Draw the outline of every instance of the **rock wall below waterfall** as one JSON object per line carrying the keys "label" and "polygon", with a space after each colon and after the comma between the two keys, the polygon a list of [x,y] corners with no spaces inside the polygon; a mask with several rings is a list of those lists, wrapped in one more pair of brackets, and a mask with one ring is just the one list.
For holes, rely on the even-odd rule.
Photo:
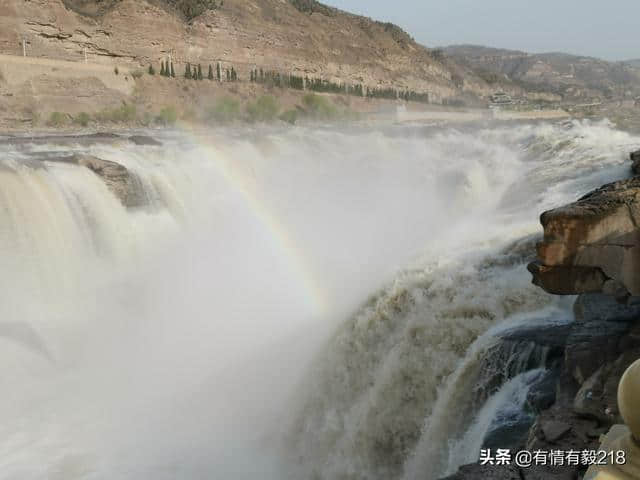
{"label": "rock wall below waterfall", "polygon": [[[574,305],[574,322],[570,324],[568,332],[546,327],[530,330],[522,330],[519,334],[538,344],[561,343],[563,351],[560,367],[538,395],[546,401],[544,408],[536,412],[538,417],[526,436],[517,444],[503,445],[503,448],[551,451],[555,450],[568,451],[597,450],[600,436],[617,423],[623,423],[617,406],[617,387],[622,374],[640,355],[640,176],[608,184],[586,195],[574,203],[543,213],[540,219],[544,229],[544,239],[537,246],[538,259],[529,265],[534,283],[550,293],[561,295],[578,295]],[[483,466],[477,464],[465,466],[447,480],[549,480],[570,480],[582,478],[587,468],[574,466],[519,468],[515,466]],[[640,174],[640,151],[631,154],[633,174]]]}

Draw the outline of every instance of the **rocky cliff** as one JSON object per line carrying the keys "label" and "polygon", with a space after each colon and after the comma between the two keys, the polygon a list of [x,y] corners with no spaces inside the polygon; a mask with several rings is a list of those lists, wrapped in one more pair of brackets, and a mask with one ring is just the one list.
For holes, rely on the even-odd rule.
{"label": "rocky cliff", "polygon": [[[637,252],[640,244],[637,203],[640,190],[640,177],[633,177],[606,185],[586,195],[574,203],[543,213],[540,219],[544,229],[544,239],[537,245],[538,259],[529,265],[534,283],[551,293],[562,295],[578,295],[574,305],[574,321],[566,326],[526,329],[516,332],[520,340],[561,350],[561,361],[548,375],[552,378],[533,393],[545,400],[543,409],[536,409],[540,402],[528,402],[538,417],[526,436],[508,445],[503,437],[493,440],[501,448],[551,451],[555,450],[568,451],[598,450],[600,437],[616,423],[623,423],[617,404],[617,389],[621,376],[630,365],[640,357],[640,307],[638,275],[639,267]],[[582,478],[586,470],[584,466],[553,467],[541,465],[530,467],[467,465],[447,480],[493,479],[498,480],[565,480]],[[640,152],[631,153],[633,172],[637,174]]]}
{"label": "rocky cliff", "polygon": [[186,62],[208,64],[220,61],[233,65],[242,77],[248,77],[250,69],[256,67],[374,86],[385,85],[433,93],[438,98],[454,96],[459,88],[450,67],[396,26],[343,12],[314,2],[271,0],[228,0],[216,2],[181,2],[166,0],[4,0],[0,6],[0,53],[22,55],[24,38],[28,56],[84,62],[85,52],[89,61],[140,67],[171,57],[181,72]]}
{"label": "rocky cliff", "polygon": [[[540,219],[544,229],[544,239],[537,246],[538,260],[528,266],[534,277],[534,282],[550,293],[565,295],[600,292],[613,295],[622,300],[632,296],[640,296],[640,176],[606,185],[586,195],[574,203],[543,213]],[[637,170],[640,152],[631,153],[633,171]]]}

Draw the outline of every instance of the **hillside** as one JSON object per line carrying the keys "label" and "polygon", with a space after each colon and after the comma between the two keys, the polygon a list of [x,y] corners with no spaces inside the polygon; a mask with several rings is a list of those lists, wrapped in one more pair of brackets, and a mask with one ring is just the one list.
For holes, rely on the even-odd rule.
{"label": "hillside", "polygon": [[455,61],[466,66],[490,83],[504,83],[518,86],[531,91],[540,90],[552,92],[559,95],[565,100],[583,100],[591,98],[614,99],[630,98],[640,93],[640,69],[636,68],[632,62],[611,62],[589,57],[583,57],[560,53],[530,54],[520,51],[497,49],[472,45],[457,45],[444,48],[444,53]]}
{"label": "hillside", "polygon": [[28,56],[83,61],[85,52],[90,62],[116,63],[133,67],[145,67],[152,62],[157,63],[171,55],[180,72],[186,62],[208,64],[220,61],[233,65],[242,78],[249,78],[249,71],[254,67],[338,80],[349,83],[362,83],[368,86],[390,86],[431,93],[435,101],[456,95],[457,89],[448,66],[432,56],[428,49],[418,44],[398,27],[330,8],[310,0],[53,0],[4,0],[0,6],[0,53],[21,55],[24,37]]}

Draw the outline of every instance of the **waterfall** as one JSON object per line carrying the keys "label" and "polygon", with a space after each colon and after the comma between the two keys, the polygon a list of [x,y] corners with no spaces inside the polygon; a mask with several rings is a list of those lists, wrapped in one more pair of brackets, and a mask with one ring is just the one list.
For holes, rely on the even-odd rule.
{"label": "waterfall", "polygon": [[[299,478],[345,479],[436,478],[470,460],[491,432],[525,419],[526,390],[551,368],[553,354],[540,345],[499,340],[505,329],[567,320],[568,304],[533,287],[525,268],[536,240],[538,212],[622,174],[629,145],[640,146],[640,140],[603,123],[481,125],[456,129],[414,126],[323,128],[249,128],[196,132],[154,132],[162,146],[139,146],[110,137],[94,141],[0,141],[0,381],[4,393],[0,401],[0,478],[102,479]],[[79,164],[79,158],[106,162],[113,175]]]}

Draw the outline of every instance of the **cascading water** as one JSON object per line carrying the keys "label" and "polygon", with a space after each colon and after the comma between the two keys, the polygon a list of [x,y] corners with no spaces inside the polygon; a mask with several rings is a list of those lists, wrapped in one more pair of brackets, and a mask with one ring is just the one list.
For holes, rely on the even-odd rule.
{"label": "cascading water", "polygon": [[[495,334],[510,325],[565,319],[567,306],[531,286],[523,265],[531,250],[537,213],[624,173],[626,152],[640,141],[606,124],[573,123],[442,129],[391,127],[376,131],[315,129],[221,131],[211,134],[164,133],[162,147],[139,147],[123,143],[85,145],[8,143],[0,144],[0,376],[4,394],[0,402],[0,479],[402,478],[435,478],[470,460],[498,420],[522,408],[523,392],[544,366],[544,351],[496,354]],[[126,166],[144,205],[127,209],[99,176],[86,168],[50,159],[77,151]],[[497,372],[490,360],[502,354],[511,367]],[[388,284],[361,306],[363,298]]]}

